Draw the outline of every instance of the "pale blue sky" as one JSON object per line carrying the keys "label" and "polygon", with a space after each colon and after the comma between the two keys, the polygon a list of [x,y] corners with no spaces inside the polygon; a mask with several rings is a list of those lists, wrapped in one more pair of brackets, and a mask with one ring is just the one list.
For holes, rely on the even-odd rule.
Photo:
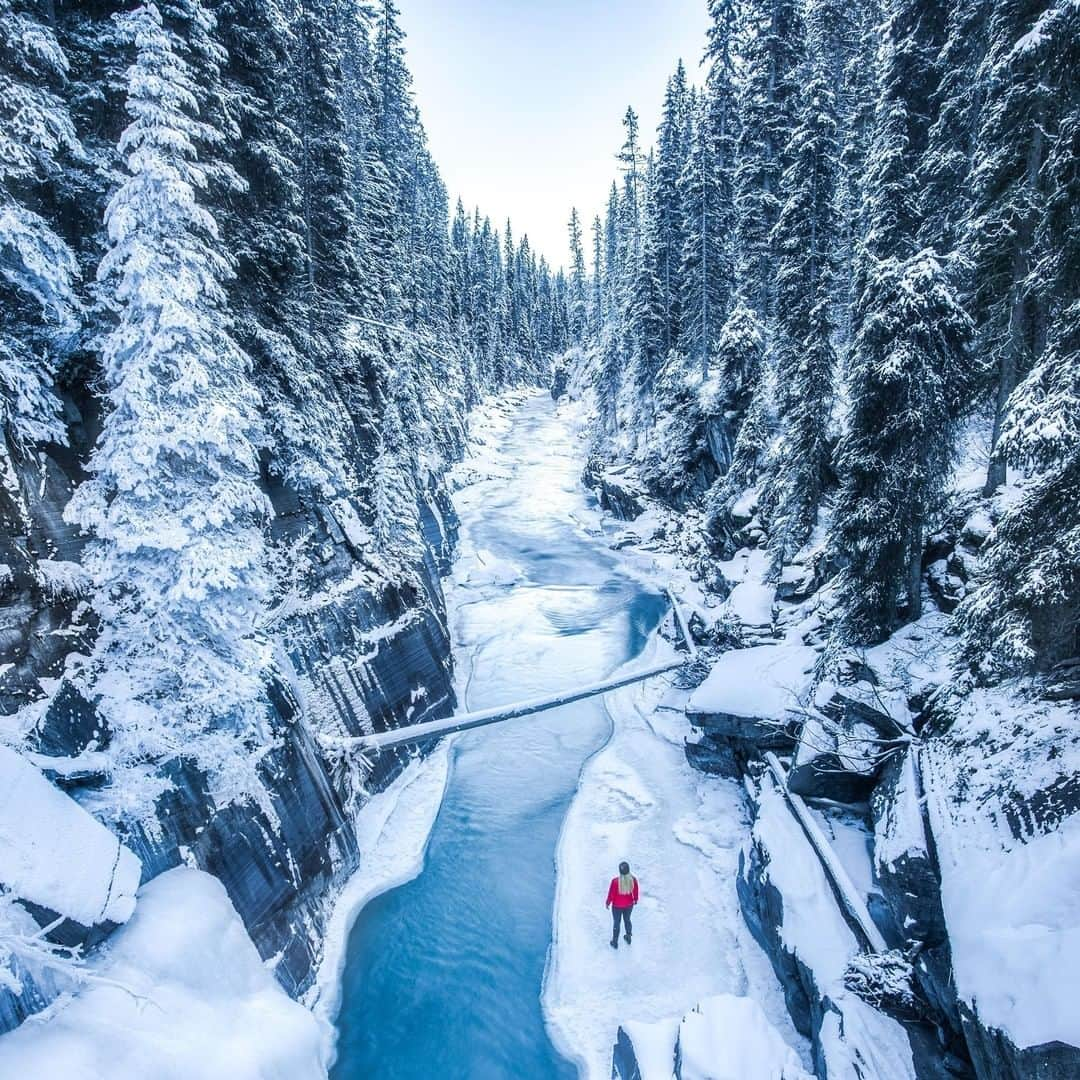
{"label": "pale blue sky", "polygon": [[651,144],[667,79],[681,56],[694,81],[700,81],[698,63],[704,48],[707,17],[703,0],[398,0],[416,93],[435,159],[454,201],[459,194],[470,209],[477,204],[499,224],[509,215],[518,233],[527,232],[534,247],[559,266],[567,261],[566,223],[571,205],[578,205],[588,223],[600,209],[617,166],[614,157],[621,141],[621,119],[629,103],[638,111]]}

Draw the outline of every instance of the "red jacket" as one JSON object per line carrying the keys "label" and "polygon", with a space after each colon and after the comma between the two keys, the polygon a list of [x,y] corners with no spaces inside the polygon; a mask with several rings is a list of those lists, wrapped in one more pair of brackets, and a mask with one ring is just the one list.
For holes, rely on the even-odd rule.
{"label": "red jacket", "polygon": [[619,908],[629,908],[637,904],[639,897],[639,890],[637,878],[633,878],[633,887],[630,894],[619,893],[619,880],[616,876],[610,883],[606,904]]}

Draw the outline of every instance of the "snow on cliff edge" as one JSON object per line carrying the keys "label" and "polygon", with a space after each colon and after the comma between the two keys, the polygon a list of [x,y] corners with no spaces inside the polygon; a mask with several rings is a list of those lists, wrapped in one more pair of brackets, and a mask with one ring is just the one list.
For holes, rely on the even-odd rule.
{"label": "snow on cliff edge", "polygon": [[1076,807],[1080,769],[1080,711],[1073,705],[1024,700],[1017,688],[1001,690],[976,690],[963,704],[950,731],[928,743],[922,755],[928,810],[941,867],[943,905],[950,937],[958,996],[975,1010],[982,1025],[1003,1031],[1020,1049],[1057,1041],[1080,1047],[1080,855],[1080,812]]}
{"label": "snow on cliff edge", "polygon": [[312,1014],[287,996],[259,957],[221,883],[206,873],[182,867],[169,871],[143,886],[134,916],[110,940],[109,947],[92,964],[89,983],[73,998],[63,998],[49,1009],[49,1023],[29,1022],[0,1038],[0,1077],[63,1077],[67,1080],[146,1080],[314,1080],[325,1076],[319,1026]]}

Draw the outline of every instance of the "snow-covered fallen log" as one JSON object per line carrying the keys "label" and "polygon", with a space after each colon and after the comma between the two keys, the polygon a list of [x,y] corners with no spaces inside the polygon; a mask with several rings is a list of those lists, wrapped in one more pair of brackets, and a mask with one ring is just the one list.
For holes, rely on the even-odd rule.
{"label": "snow-covered fallen log", "polygon": [[864,940],[865,945],[875,952],[885,952],[888,946],[871,918],[864,898],[855,887],[848,874],[801,797],[789,790],[787,783],[787,776],[782,765],[773,753],[766,753],[766,761],[779,789],[783,794],[787,803],[819,860],[832,886],[834,892],[849,921],[854,923],[858,933]]}

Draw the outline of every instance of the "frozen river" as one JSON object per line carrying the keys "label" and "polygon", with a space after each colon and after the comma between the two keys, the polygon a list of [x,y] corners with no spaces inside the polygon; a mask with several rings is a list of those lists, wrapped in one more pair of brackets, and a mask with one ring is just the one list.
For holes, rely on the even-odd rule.
{"label": "frozen river", "polygon": [[[575,1067],[561,1058],[548,1037],[541,1008],[542,981],[552,934],[555,847],[583,766],[607,740],[611,726],[601,698],[461,736],[453,746],[450,780],[430,841],[423,872],[411,882],[382,895],[363,908],[349,937],[341,1001],[335,1080],[384,1077],[465,1080],[574,1077]],[[592,497],[581,485],[581,448],[546,394],[526,401],[497,450],[477,463],[483,477],[455,496],[462,522],[460,559],[448,593],[464,707],[474,709],[514,701],[600,679],[639,654],[668,604],[621,568]]]}

